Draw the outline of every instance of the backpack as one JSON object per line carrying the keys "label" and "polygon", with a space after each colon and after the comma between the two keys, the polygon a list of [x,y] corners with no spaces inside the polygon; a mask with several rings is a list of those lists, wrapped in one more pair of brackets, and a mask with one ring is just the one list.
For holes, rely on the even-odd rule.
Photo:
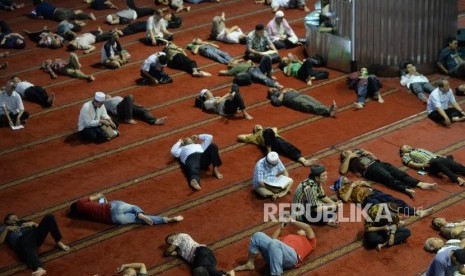
{"label": "backpack", "polygon": [[252,79],[249,73],[244,72],[240,72],[242,73],[239,73],[234,77],[233,82],[234,83],[240,86],[244,86],[251,85],[252,83]]}

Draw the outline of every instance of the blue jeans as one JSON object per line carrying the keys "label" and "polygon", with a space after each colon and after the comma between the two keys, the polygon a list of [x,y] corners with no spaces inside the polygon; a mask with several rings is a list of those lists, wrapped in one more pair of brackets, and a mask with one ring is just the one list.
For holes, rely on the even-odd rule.
{"label": "blue jeans", "polygon": [[[113,223],[122,225],[127,224],[131,224],[136,223],[145,224],[145,222],[136,217],[140,213],[144,213],[142,209],[138,206],[129,204],[125,202],[121,201],[110,201],[111,206],[110,208],[111,218]],[[166,222],[163,217],[157,216],[147,216],[152,220],[153,224],[161,224]]]}
{"label": "blue jeans", "polygon": [[225,52],[220,50],[217,48],[210,45],[202,45],[199,49],[200,54],[208,58],[223,64],[228,64],[232,59],[229,54]]}
{"label": "blue jeans", "polygon": [[283,269],[289,269],[294,267],[298,261],[297,255],[294,249],[277,239],[273,239],[267,235],[261,232],[257,232],[252,235],[250,244],[249,245],[249,252],[253,254],[258,254],[259,251],[265,260],[270,266],[270,271],[271,275],[280,275],[283,273]]}

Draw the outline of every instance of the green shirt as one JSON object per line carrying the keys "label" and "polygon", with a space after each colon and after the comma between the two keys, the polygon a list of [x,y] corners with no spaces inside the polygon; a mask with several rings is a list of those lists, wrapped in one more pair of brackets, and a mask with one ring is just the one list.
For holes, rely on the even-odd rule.
{"label": "green shirt", "polygon": [[228,69],[228,75],[237,75],[239,73],[243,72],[247,72],[250,68],[255,66],[248,63],[240,63]]}
{"label": "green shirt", "polygon": [[289,65],[290,67],[290,76],[296,77],[298,76],[298,72],[302,65],[303,64],[301,64],[297,62],[292,62],[294,63],[290,63],[288,66],[284,67],[284,72],[287,72]]}
{"label": "green shirt", "polygon": [[418,148],[419,149],[414,149],[409,152],[403,154],[402,156],[402,160],[404,164],[408,165],[409,162],[412,162],[425,165],[432,159],[436,157],[437,157],[437,155],[429,151],[424,149]]}

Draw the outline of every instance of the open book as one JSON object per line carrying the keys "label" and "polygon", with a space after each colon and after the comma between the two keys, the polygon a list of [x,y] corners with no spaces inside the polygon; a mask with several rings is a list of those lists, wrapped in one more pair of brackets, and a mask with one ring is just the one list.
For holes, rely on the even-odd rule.
{"label": "open book", "polygon": [[265,181],[265,184],[270,186],[279,188],[283,188],[288,185],[291,180],[292,182],[292,179],[286,176],[282,175],[278,176],[280,177],[275,178],[271,181],[269,180]]}

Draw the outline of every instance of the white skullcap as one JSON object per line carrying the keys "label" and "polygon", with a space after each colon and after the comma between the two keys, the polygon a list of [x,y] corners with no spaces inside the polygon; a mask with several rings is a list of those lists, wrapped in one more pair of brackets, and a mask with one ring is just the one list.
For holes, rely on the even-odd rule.
{"label": "white skullcap", "polygon": [[96,92],[94,98],[94,100],[100,102],[104,102],[105,100],[105,94],[102,92]]}
{"label": "white skullcap", "polygon": [[277,17],[284,17],[284,12],[280,10],[276,12],[275,15]]}
{"label": "white skullcap", "polygon": [[203,97],[204,97],[205,93],[206,93],[210,90],[206,89],[202,89],[200,92],[200,96]]}
{"label": "white skullcap", "polygon": [[278,153],[277,153],[273,151],[272,151],[268,153],[266,157],[267,162],[274,165],[278,163],[279,159]]}

